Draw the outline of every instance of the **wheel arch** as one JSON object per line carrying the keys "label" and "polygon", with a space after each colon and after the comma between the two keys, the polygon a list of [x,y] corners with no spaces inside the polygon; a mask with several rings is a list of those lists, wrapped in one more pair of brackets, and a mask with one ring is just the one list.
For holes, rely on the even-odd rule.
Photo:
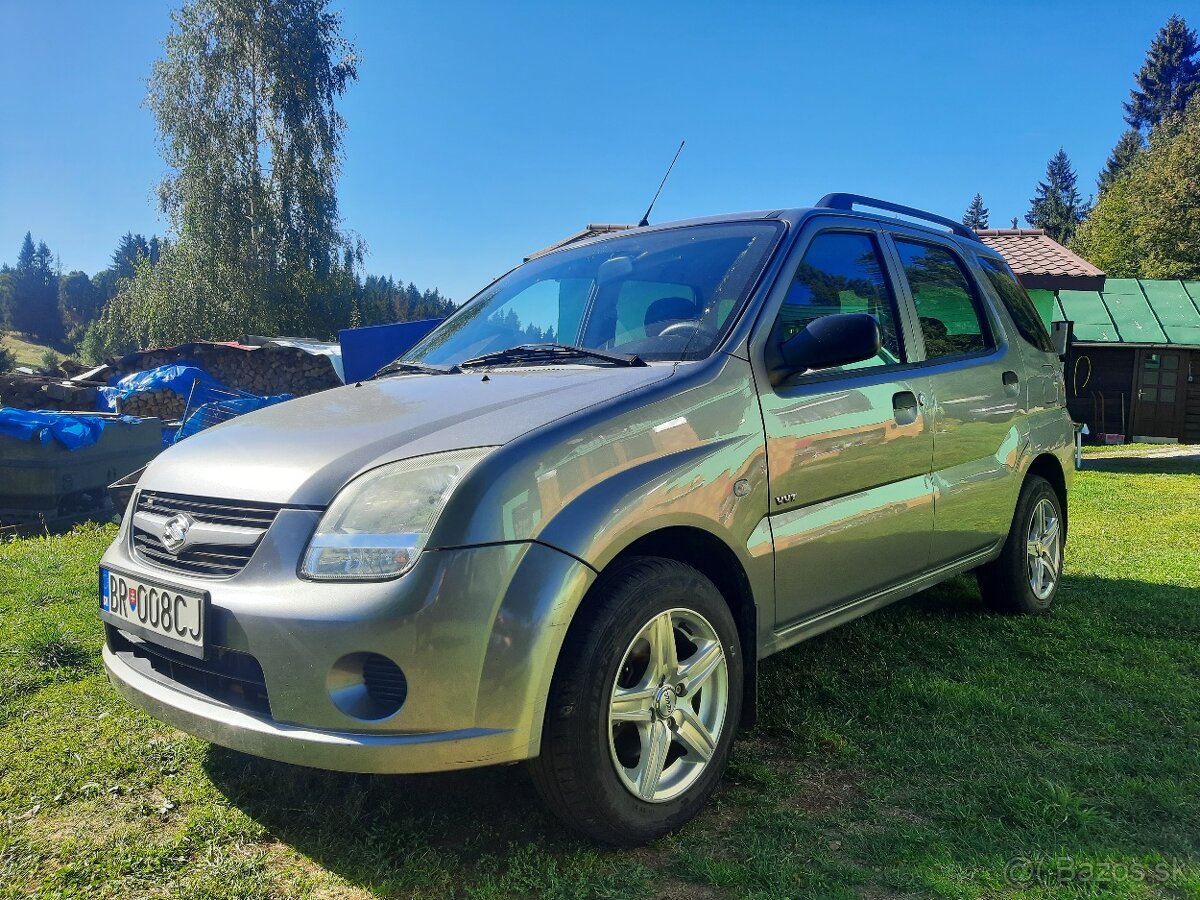
{"label": "wheel arch", "polygon": [[[730,608],[737,627],[743,658],[743,695],[741,727],[751,728],[756,721],[757,683],[757,640],[758,612],[748,574],[738,556],[721,538],[703,529],[686,525],[674,525],[664,527],[638,537],[614,555],[601,571],[607,571],[635,557],[656,557],[674,560],[691,566],[712,581]],[[588,615],[590,605],[597,602],[594,582],[575,612],[571,626]]]}
{"label": "wheel arch", "polygon": [[1031,475],[1040,476],[1050,484],[1058,497],[1062,512],[1063,537],[1064,543],[1068,533],[1069,522],[1068,517],[1068,499],[1066,475],[1063,469],[1061,461],[1055,455],[1048,453],[1042,453],[1033,460],[1026,473],[1025,480]]}

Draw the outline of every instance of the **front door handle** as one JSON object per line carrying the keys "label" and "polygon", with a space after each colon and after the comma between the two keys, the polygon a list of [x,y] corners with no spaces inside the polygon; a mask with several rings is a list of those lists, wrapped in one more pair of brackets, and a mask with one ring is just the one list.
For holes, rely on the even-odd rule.
{"label": "front door handle", "polygon": [[912,391],[901,391],[893,395],[893,406],[895,421],[902,426],[909,425],[916,421],[918,414],[918,399]]}

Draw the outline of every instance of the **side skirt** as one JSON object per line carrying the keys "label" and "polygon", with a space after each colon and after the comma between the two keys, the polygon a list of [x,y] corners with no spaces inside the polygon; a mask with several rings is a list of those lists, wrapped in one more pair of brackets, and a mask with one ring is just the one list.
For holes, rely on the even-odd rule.
{"label": "side skirt", "polygon": [[1002,546],[1002,542],[997,545],[936,569],[917,578],[824,612],[795,624],[773,634],[772,644],[759,658],[778,652],[824,632],[973,569],[994,559]]}

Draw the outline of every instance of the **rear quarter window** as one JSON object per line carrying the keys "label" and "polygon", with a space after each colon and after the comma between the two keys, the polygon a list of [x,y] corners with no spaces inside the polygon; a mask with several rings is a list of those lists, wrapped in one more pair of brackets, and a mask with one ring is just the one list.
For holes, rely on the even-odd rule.
{"label": "rear quarter window", "polygon": [[1007,266],[997,260],[980,256],[978,260],[991,285],[1007,310],[1021,336],[1028,344],[1044,352],[1054,352],[1053,344],[1039,313],[1027,293]]}

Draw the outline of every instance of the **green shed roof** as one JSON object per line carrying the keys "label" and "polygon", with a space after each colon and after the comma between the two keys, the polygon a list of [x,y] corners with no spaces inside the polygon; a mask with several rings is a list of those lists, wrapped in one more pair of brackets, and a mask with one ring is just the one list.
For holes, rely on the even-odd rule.
{"label": "green shed roof", "polygon": [[1103,343],[1172,344],[1200,346],[1200,282],[1188,281],[1107,278],[1102,292],[1059,290],[1052,308],[1043,298],[1033,297],[1044,316],[1052,310],[1054,321],[1069,320],[1074,321],[1074,336],[1077,341]]}

